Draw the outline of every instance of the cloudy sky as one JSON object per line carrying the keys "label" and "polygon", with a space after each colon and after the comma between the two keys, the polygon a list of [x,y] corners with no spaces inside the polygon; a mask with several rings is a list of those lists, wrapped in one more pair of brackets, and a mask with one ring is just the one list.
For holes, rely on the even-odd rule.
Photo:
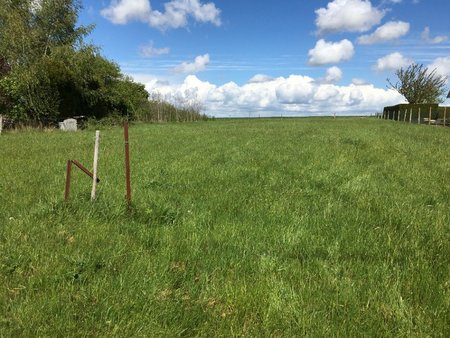
{"label": "cloudy sky", "polygon": [[386,77],[395,80],[394,70],[414,62],[425,64],[445,76],[450,75],[450,0],[214,0],[82,0],[83,7],[79,23],[97,25],[87,40],[101,47],[103,54],[120,65],[122,71],[145,85],[151,95],[162,97],[173,102],[200,102],[205,113],[220,117],[286,115],[370,114],[382,110],[383,106],[404,102],[402,96],[386,87]]}

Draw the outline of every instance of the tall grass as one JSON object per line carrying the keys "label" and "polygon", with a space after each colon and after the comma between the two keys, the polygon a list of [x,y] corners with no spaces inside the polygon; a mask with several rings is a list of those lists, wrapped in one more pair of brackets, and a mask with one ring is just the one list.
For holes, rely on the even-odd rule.
{"label": "tall grass", "polygon": [[130,130],[132,169],[133,209],[128,213],[124,199],[125,192],[122,129],[106,128],[101,133],[98,200],[90,204],[90,180],[82,173],[74,170],[71,199],[67,204],[63,200],[66,159],[76,159],[91,167],[94,132],[89,130],[76,133],[50,132],[6,133],[0,137],[1,160],[0,171],[0,336],[301,336],[448,336],[450,329],[450,192],[449,131],[443,128],[402,124],[389,121],[354,118],[344,119],[235,120],[184,124],[133,125]]}

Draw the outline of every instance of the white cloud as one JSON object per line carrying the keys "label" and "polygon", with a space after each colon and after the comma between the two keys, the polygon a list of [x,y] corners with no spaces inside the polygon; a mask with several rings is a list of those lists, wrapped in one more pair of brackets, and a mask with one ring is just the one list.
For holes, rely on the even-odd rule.
{"label": "white cloud", "polygon": [[375,32],[369,35],[364,35],[358,38],[358,43],[363,44],[373,44],[393,40],[397,39],[403,36],[408,33],[410,28],[410,24],[406,22],[398,21],[391,21],[377,28]]}
{"label": "white cloud", "polygon": [[150,57],[164,55],[169,53],[170,49],[166,47],[164,48],[158,48],[154,47],[153,41],[150,41],[149,43],[140,47],[140,55],[144,57]]}
{"label": "white cloud", "polygon": [[320,102],[327,102],[332,100],[337,97],[338,97],[339,93],[339,90],[337,86],[330,84],[327,84],[319,86],[318,85],[317,89],[314,94],[314,101],[319,103],[320,105]]}
{"label": "white cloud", "polygon": [[267,75],[263,74],[257,74],[250,79],[249,79],[248,83],[261,83],[271,81],[273,80],[273,78]]}
{"label": "white cloud", "polygon": [[337,63],[351,59],[354,53],[354,49],[353,45],[349,40],[345,39],[335,43],[330,42],[320,39],[316,44],[314,49],[309,50],[309,64],[314,65],[321,65],[333,63]]}
{"label": "white cloud", "polygon": [[296,75],[292,75],[287,78],[282,80],[277,86],[275,91],[277,100],[279,103],[294,104],[301,104],[310,103],[313,97],[314,89],[314,81],[311,77]]}
{"label": "white cloud", "polygon": [[210,60],[209,54],[204,54],[206,55],[197,56],[194,61],[194,62],[190,63],[184,62],[180,65],[174,68],[172,72],[179,73],[189,73],[191,74],[199,72],[205,70],[207,65],[209,64]]}
{"label": "white cloud", "polygon": [[366,0],[335,0],[328,3],[327,8],[321,8],[315,11],[317,15],[316,24],[319,34],[325,33],[346,32],[363,32],[367,31],[379,23],[386,13],[373,7],[370,1]]}
{"label": "white cloud", "polygon": [[428,43],[435,44],[439,44],[448,40],[448,36],[443,35],[434,37],[435,38],[430,37],[430,28],[427,26],[421,34],[422,40],[423,40]]}
{"label": "white cloud", "polygon": [[343,74],[341,69],[338,67],[334,66],[327,69],[326,74],[324,81],[327,83],[335,83],[341,80]]}
{"label": "white cloud", "polygon": [[164,12],[152,9],[151,4],[149,0],[112,0],[109,7],[103,9],[101,13],[105,18],[116,24],[125,24],[132,21],[137,21],[144,22],[155,28],[162,30],[166,30],[170,28],[178,28],[187,26],[189,17],[193,18],[199,22],[209,22],[217,26],[221,25],[220,11],[213,2],[203,4],[198,0],[173,0],[164,4]]}
{"label": "white cloud", "polygon": [[151,11],[151,6],[149,0],[112,0],[110,6],[100,11],[105,18],[109,20],[115,24],[125,24],[131,21],[146,21]]}
{"label": "white cloud", "polygon": [[209,82],[200,80],[194,75],[188,75],[182,84],[172,85],[159,82],[153,79],[146,84],[146,89],[151,93],[158,93],[164,98],[174,103],[197,101],[203,107],[205,113],[220,117],[237,116],[248,116],[248,114],[260,114],[264,116],[276,115],[329,114],[333,112],[351,114],[373,113],[380,110],[385,106],[396,104],[405,101],[403,97],[394,90],[376,88],[372,85],[358,85],[338,86],[334,84],[323,84],[308,76],[296,75],[275,78],[264,82],[254,82],[241,85],[231,82],[218,86]]}
{"label": "white cloud", "polygon": [[405,57],[400,53],[399,52],[395,52],[381,58],[377,60],[377,62],[373,68],[377,71],[396,70],[403,67],[410,65],[413,61],[412,60]]}
{"label": "white cloud", "polygon": [[434,60],[427,68],[431,71],[435,69],[436,69],[436,74],[447,77],[450,77],[450,56],[446,56],[448,57],[440,57]]}
{"label": "white cloud", "polygon": [[357,86],[364,85],[368,84],[366,83],[368,82],[363,79],[357,78],[353,78],[352,80],[352,84],[356,85]]}

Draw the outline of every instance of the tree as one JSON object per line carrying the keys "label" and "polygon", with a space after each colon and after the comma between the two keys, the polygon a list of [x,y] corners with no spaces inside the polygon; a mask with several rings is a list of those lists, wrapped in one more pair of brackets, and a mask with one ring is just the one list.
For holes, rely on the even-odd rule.
{"label": "tree", "polygon": [[145,111],[148,95],[143,85],[137,84],[121,73],[119,66],[101,56],[98,48],[84,43],[83,39],[90,32],[91,27],[76,27],[80,4],[80,0],[0,0],[0,110],[16,121],[35,124],[52,124],[64,118],[77,115],[100,118],[110,115],[121,115],[130,118]]}
{"label": "tree", "polygon": [[10,117],[21,122],[30,121],[35,123],[54,122],[59,114],[60,97],[59,84],[68,81],[70,75],[66,70],[65,60],[61,59],[55,51],[62,48],[74,50],[82,46],[82,40],[91,29],[91,27],[75,27],[80,7],[80,0],[3,0],[0,4],[0,57],[6,66],[7,71],[0,73],[0,86],[1,108]]}
{"label": "tree", "polygon": [[405,97],[408,102],[412,104],[435,103],[443,102],[443,96],[445,95],[446,91],[445,87],[447,79],[446,77],[436,74],[436,68],[430,72],[428,68],[424,67],[423,64],[412,64],[405,69],[401,68],[395,72],[398,80],[394,85],[388,78],[387,80],[390,88],[392,88],[396,90]]}

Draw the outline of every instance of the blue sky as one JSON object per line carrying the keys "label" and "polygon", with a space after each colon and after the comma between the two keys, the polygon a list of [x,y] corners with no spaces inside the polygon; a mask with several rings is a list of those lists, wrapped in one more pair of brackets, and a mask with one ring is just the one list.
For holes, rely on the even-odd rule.
{"label": "blue sky", "polygon": [[383,106],[404,101],[400,95],[386,88],[386,78],[395,79],[394,70],[414,62],[436,68],[438,73],[445,76],[450,75],[450,2],[446,0],[262,0],[219,0],[213,1],[191,0],[82,0],[83,9],[80,15],[80,24],[95,24],[95,29],[87,40],[101,47],[103,55],[119,64],[123,72],[144,84],[152,96],[160,97],[178,104],[200,103],[204,112],[216,116],[321,115],[336,114],[369,114],[382,110]]}

